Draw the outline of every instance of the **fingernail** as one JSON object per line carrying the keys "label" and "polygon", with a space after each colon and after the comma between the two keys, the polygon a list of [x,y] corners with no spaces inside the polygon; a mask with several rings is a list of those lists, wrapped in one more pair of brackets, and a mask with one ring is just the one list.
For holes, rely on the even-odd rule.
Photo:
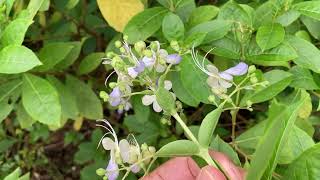
{"label": "fingernail", "polygon": [[187,161],[188,167],[192,175],[195,177],[199,174],[200,170],[199,166],[194,162],[192,158],[188,158]]}
{"label": "fingernail", "polygon": [[217,169],[211,166],[207,166],[203,168],[202,168],[199,174],[196,179],[197,180],[226,180],[226,179],[222,172],[221,172]]}

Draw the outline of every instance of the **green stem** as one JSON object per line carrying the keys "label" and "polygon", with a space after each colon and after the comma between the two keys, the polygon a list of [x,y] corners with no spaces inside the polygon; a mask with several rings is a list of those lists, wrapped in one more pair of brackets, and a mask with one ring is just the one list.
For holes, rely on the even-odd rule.
{"label": "green stem", "polygon": [[191,131],[184,122],[178,114],[179,113],[175,113],[174,115],[173,113],[173,116],[181,126],[186,134],[188,135],[190,139],[200,147],[200,145],[198,141]]}
{"label": "green stem", "polygon": [[237,112],[238,114],[238,109],[234,110],[231,111],[232,121],[232,136],[231,134],[232,144],[234,147],[235,143],[235,132],[236,122]]}

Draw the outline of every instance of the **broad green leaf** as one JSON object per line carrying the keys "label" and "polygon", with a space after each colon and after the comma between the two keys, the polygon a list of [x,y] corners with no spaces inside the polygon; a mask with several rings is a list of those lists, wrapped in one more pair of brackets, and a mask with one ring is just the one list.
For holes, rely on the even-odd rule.
{"label": "broad green leaf", "polygon": [[2,140],[0,140],[0,153],[2,153],[2,154],[6,152],[17,142],[17,140],[9,137],[6,138]]}
{"label": "broad green leaf", "polygon": [[48,11],[50,6],[50,0],[44,0],[40,8],[39,9],[40,13],[42,11]]}
{"label": "broad green leaf", "polygon": [[320,21],[306,16],[303,16],[300,18],[304,25],[305,25],[312,36],[317,39],[320,40]]}
{"label": "broad green leaf", "polygon": [[312,102],[310,94],[308,93],[306,96],[306,97],[305,101],[303,105],[299,111],[298,113],[298,117],[304,119],[308,119],[311,114],[312,110]]}
{"label": "broad green leaf", "polygon": [[295,125],[306,133],[307,133],[308,136],[312,138],[313,137],[315,132],[315,128],[313,123],[314,116],[310,115],[312,116],[310,116],[306,119],[298,118],[295,123]]}
{"label": "broad green leaf", "polygon": [[3,47],[11,45],[16,45],[20,46],[22,43],[25,37],[26,32],[28,28],[32,23],[32,20],[28,19],[24,19],[20,18],[22,19],[16,19],[12,21],[6,26],[4,30],[1,34],[0,41],[0,50],[2,46]]}
{"label": "broad green leaf", "polygon": [[32,125],[37,121],[31,117],[26,111],[22,104],[23,103],[19,103],[19,104],[16,110],[17,119],[19,123],[21,128],[26,129],[32,127]]}
{"label": "broad green leaf", "polygon": [[211,21],[210,21],[199,24],[196,26],[190,29],[187,34],[188,36],[192,36],[195,34],[201,34],[205,33],[207,34],[205,38],[202,42],[202,44],[208,43],[212,41],[217,40],[224,37],[230,31],[232,23],[228,21],[222,20],[213,20]]}
{"label": "broad green leaf", "polygon": [[179,100],[186,104],[190,106],[197,107],[199,104],[201,102],[194,99],[183,85],[182,82],[179,72],[173,72],[171,73],[170,74],[170,79],[172,83],[172,89],[175,94]]}
{"label": "broad green leaf", "polygon": [[[27,8],[27,16],[25,17],[23,13],[23,16],[25,18],[33,19],[42,5],[45,1],[46,0],[30,0],[28,5]],[[21,15],[22,14],[19,14],[19,18]]]}
{"label": "broad green leaf", "polygon": [[257,43],[262,50],[262,51],[273,48],[279,45],[284,39],[285,35],[285,31],[283,27],[280,24],[274,23],[270,24],[267,24],[259,27],[258,31],[257,32],[256,39]]}
{"label": "broad green leaf", "polygon": [[241,6],[234,1],[229,1],[221,7],[218,17],[218,19],[229,20],[233,21],[233,23],[238,24],[246,25],[251,26],[252,22],[252,20],[250,16],[246,10]]}
{"label": "broad green leaf", "polygon": [[66,8],[69,9],[73,9],[79,2],[79,0],[69,0],[67,4],[66,3]]}
{"label": "broad green leaf", "polygon": [[292,163],[287,168],[283,177],[284,179],[297,180],[306,179],[315,180],[320,178],[320,143],[317,144],[308,149],[302,154]]}
{"label": "broad green leaf", "polygon": [[304,68],[307,68],[317,73],[320,73],[320,65],[319,61],[320,55],[320,50],[311,43],[303,39],[297,37],[291,36],[287,38],[291,46],[295,49],[298,54],[299,57],[295,59],[294,60],[295,63],[300,66]]}
{"label": "broad green leaf", "polygon": [[55,43],[51,43],[44,46],[40,51],[38,56],[41,61],[43,64],[36,69],[39,71],[47,71],[51,69],[57,64],[65,58],[70,53],[73,48],[74,47],[70,44],[68,43],[59,42]]}
{"label": "broad green leaf", "polygon": [[101,119],[103,116],[103,109],[100,100],[93,91],[90,86],[76,78],[72,76],[68,75],[66,79],[66,84],[67,86],[75,96],[78,108],[80,112],[80,115],[88,119],[94,120]]}
{"label": "broad green leaf", "polygon": [[203,47],[204,50],[208,52],[210,51],[211,54],[214,54],[219,56],[228,58],[233,59],[240,59],[241,57],[241,47],[239,43],[231,37],[230,36],[226,36],[218,40],[214,41],[208,46]]}
{"label": "broad green leaf", "polygon": [[292,8],[298,11],[302,14],[318,20],[320,20],[320,5],[319,1],[315,0],[313,1],[311,1],[301,2],[294,5],[293,6]]}
{"label": "broad green leaf", "polygon": [[192,12],[196,7],[195,1],[193,0],[173,0],[175,5],[175,10],[174,10],[179,17],[181,18],[184,23],[186,23],[190,16],[190,15]]}
{"label": "broad green leaf", "polygon": [[18,180],[21,174],[22,173],[20,168],[19,167],[14,170],[14,171],[4,178],[4,180]]}
{"label": "broad green leaf", "polygon": [[246,178],[247,180],[266,179],[272,179],[272,173],[277,163],[278,158],[281,148],[282,144],[286,142],[288,138],[288,133],[294,126],[294,122],[296,119],[299,110],[303,105],[306,98],[306,91],[299,91],[291,103],[287,105],[274,103],[270,109],[269,115],[266,127],[264,134],[259,143],[255,152]]}
{"label": "broad green leaf", "polygon": [[308,90],[313,90],[320,89],[319,85],[316,82],[313,76],[310,71],[310,70],[303,68],[299,66],[295,66],[291,68],[289,72],[293,74],[293,79],[290,85],[291,87],[300,88]]}
{"label": "broad green leaf", "polygon": [[298,55],[294,48],[286,41],[283,41],[281,44],[274,48],[268,50],[262,51],[254,41],[251,41],[246,53],[246,59],[251,61],[254,63],[259,64],[259,62],[268,61],[275,61],[273,62],[280,61],[289,61],[298,57]]}
{"label": "broad green leaf", "polygon": [[162,24],[162,31],[164,35],[169,42],[175,40],[183,40],[185,31],[183,22],[182,21],[179,16],[176,15],[172,13],[168,13],[164,18]]}
{"label": "broad green leaf", "polygon": [[69,44],[73,46],[72,50],[69,53],[64,59],[57,64],[55,65],[55,69],[62,70],[66,69],[67,68],[73,64],[78,58],[80,54],[83,42],[70,42]]}
{"label": "broad green leaf", "polygon": [[128,23],[134,16],[142,11],[143,11],[144,7],[143,3],[139,0],[98,0],[97,2],[100,10],[104,18],[108,23],[108,24],[116,30],[122,33],[125,27]]}
{"label": "broad green leaf", "polygon": [[20,95],[21,91],[22,80],[20,79],[14,79],[16,80],[11,80],[5,83],[2,83],[0,86],[0,102],[6,101],[7,100],[15,96],[15,94],[16,94]]}
{"label": "broad green leaf", "polygon": [[200,127],[198,135],[198,140],[200,144],[201,145],[205,147],[209,147],[211,140],[212,142],[213,133],[219,120],[222,110],[219,106],[218,108],[217,108],[208,114],[206,116],[203,120]]}
{"label": "broad green leaf", "polygon": [[127,35],[129,39],[127,40],[131,43],[134,43],[141,40],[144,40],[151,36],[161,27],[163,18],[167,14],[168,10],[164,8],[160,7],[155,7],[153,8],[147,9],[134,16],[128,23],[125,28],[123,32],[123,34]]}
{"label": "broad green leaf", "polygon": [[9,114],[10,114],[13,109],[14,105],[13,107],[13,104],[9,104],[6,102],[0,102],[0,108],[1,106],[0,113],[0,123],[6,118],[7,118]]}
{"label": "broad green leaf", "polygon": [[213,139],[210,145],[210,148],[214,149],[213,150],[221,152],[225,154],[237,165],[241,165],[238,155],[235,151],[229,144],[225,142],[218,136],[215,136],[217,137]]}
{"label": "broad green leaf", "polygon": [[301,31],[297,31],[295,34],[296,37],[303,39],[309,42],[311,42],[312,41],[310,36],[308,32],[304,30],[299,30]]}
{"label": "broad green leaf", "polygon": [[288,11],[287,11],[283,14],[281,16],[277,17],[276,22],[281,24],[283,26],[288,26],[298,19],[300,15],[300,13],[294,10],[290,10]]}
{"label": "broad green leaf", "polygon": [[4,48],[0,51],[0,73],[11,74],[15,74],[28,71],[36,66],[41,65],[41,63],[35,54],[29,49],[23,46],[22,46],[11,45]]}
{"label": "broad green leaf", "polygon": [[81,62],[77,71],[78,75],[80,75],[87,74],[93,71],[100,65],[101,65],[102,59],[105,55],[106,54],[102,52],[98,52],[96,53],[92,53],[85,57]]}
{"label": "broad green leaf", "polygon": [[47,125],[59,125],[61,117],[61,105],[59,99],[59,95],[55,88],[48,82],[46,80],[31,74],[24,74],[23,78],[22,93],[22,99],[23,105],[28,114],[34,119],[38,121]]}
{"label": "broad green leaf", "polygon": [[156,152],[156,156],[160,157],[164,157],[181,156],[190,156],[195,155],[199,153],[199,149],[197,145],[193,142],[188,140],[179,140],[175,141],[165,145],[166,146],[161,147],[161,149]]}
{"label": "broad green leaf", "polygon": [[175,100],[172,94],[167,90],[165,88],[160,86],[156,92],[156,99],[158,103],[163,110],[168,113],[173,114],[176,112],[175,104]]}
{"label": "broad green leaf", "polygon": [[261,5],[255,10],[254,21],[254,28],[257,29],[262,25],[269,24],[269,23],[273,23],[275,18],[278,14],[280,11],[279,7],[271,1],[267,1]]}
{"label": "broad green leaf", "polygon": [[278,94],[282,91],[291,83],[292,79],[292,74],[285,71],[279,70],[273,70],[264,74],[264,78],[270,83],[267,87],[261,87],[253,92],[249,92],[245,95],[241,101],[241,105],[245,105],[246,101],[249,100],[253,102],[254,103],[258,103],[266,101],[272,98]]}
{"label": "broad green leaf", "polygon": [[77,119],[79,116],[79,110],[76,101],[75,97],[72,93],[69,88],[56,78],[53,76],[47,76],[47,80],[55,87],[60,96],[60,100],[62,109],[62,118],[65,119],[70,119],[77,120]]}
{"label": "broad green leaf", "polygon": [[217,16],[219,12],[219,8],[215,7],[217,6],[210,5],[206,5],[204,6],[200,6],[193,10],[189,18],[188,23],[188,27],[193,27],[199,24],[203,23],[212,19]]}
{"label": "broad green leaf", "polygon": [[[191,56],[183,56],[183,59],[179,66],[181,67],[180,75],[182,82],[183,85],[188,92],[190,94],[191,94],[194,99],[201,102],[208,103],[208,97],[212,94],[210,88],[207,83],[206,81],[207,79],[207,75],[198,68],[193,61]],[[198,56],[198,57],[201,61],[204,57]],[[205,64],[209,63],[207,59]]]}

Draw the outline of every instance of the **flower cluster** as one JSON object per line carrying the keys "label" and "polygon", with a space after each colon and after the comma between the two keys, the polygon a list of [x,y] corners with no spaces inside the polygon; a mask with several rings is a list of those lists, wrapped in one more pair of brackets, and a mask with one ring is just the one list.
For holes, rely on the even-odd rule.
{"label": "flower cluster", "polygon": [[[119,170],[125,170],[128,172],[138,173],[141,169],[141,168],[145,169],[145,167],[149,164],[151,159],[153,158],[156,151],[154,147],[143,144],[140,147],[133,135],[129,135],[127,139],[123,139],[119,141],[117,136],[115,132],[110,123],[106,120],[99,120],[105,123],[105,125],[96,125],[104,128],[108,131],[102,138],[100,142],[105,150],[110,151],[110,158],[108,164],[106,168],[102,168],[97,170],[97,174],[107,179],[112,180],[116,180],[119,175]],[[111,135],[111,137],[106,137],[107,135]]]}
{"label": "flower cluster", "polygon": [[[162,110],[156,101],[154,94],[158,87],[159,77],[169,71],[172,66],[179,64],[182,58],[175,50],[177,50],[177,46],[175,43],[174,47],[169,48],[170,54],[167,50],[163,49],[158,41],[151,42],[148,46],[144,41],[136,42],[132,48],[126,41],[127,37],[124,37],[122,42],[116,40],[115,45],[119,50],[119,54],[112,52],[107,53],[107,58],[104,59],[104,64],[110,64],[114,70],[106,79],[106,86],[108,81],[113,74],[117,74],[117,82],[112,82],[108,84],[112,90],[110,95],[103,91],[100,93],[100,97],[109,102],[111,106],[118,107],[119,110],[128,110],[132,107],[129,102],[131,95],[144,94],[143,103],[145,106],[153,104],[154,111],[160,112]],[[139,84],[145,87],[144,91],[136,92],[132,92],[133,84]],[[165,83],[168,90],[172,88],[172,83],[166,79]]]}

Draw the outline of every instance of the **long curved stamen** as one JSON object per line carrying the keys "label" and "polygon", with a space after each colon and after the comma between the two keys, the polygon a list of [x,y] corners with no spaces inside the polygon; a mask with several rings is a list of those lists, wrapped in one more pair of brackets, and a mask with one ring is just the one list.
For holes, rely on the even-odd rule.
{"label": "long curved stamen", "polygon": [[112,126],[107,120],[103,119],[102,120],[98,120],[96,121],[101,121],[107,124],[110,129],[112,130],[112,134],[113,134],[115,138],[116,144],[118,144],[118,140],[116,134],[116,133],[113,128]]}
{"label": "long curved stamen", "polygon": [[110,77],[115,73],[117,72],[115,70],[111,72],[107,77],[104,84],[105,84],[106,88],[107,86],[107,84]]}
{"label": "long curved stamen", "polygon": [[[129,144],[134,144],[135,146],[136,148],[137,146],[139,153],[140,151],[140,146],[139,146],[137,141],[134,135],[133,134],[129,134],[127,138],[128,140],[129,139],[129,140]],[[130,136],[131,137],[130,140],[129,138]]]}
{"label": "long curved stamen", "polygon": [[127,52],[132,58],[135,62],[137,64],[139,64],[139,61],[133,53],[129,45],[124,41],[123,42],[124,46],[126,46],[126,48],[125,49],[129,52]]}

